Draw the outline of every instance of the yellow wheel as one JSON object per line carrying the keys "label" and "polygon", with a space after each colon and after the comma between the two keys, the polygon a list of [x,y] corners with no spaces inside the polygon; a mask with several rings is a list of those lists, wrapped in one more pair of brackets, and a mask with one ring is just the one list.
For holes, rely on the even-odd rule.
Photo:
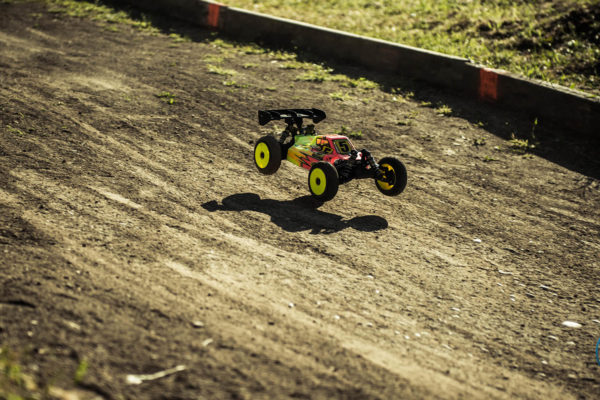
{"label": "yellow wheel", "polygon": [[334,198],[337,193],[339,185],[339,179],[337,171],[332,164],[325,162],[318,162],[311,167],[308,178],[308,182],[309,190],[314,198],[320,201],[328,201]]}
{"label": "yellow wheel", "polygon": [[319,196],[324,193],[327,186],[326,183],[326,178],[325,174],[322,169],[316,168],[310,176],[309,182],[310,190],[314,195]]}
{"label": "yellow wheel", "polygon": [[261,142],[256,146],[255,151],[255,157],[256,163],[259,169],[263,169],[267,167],[270,158],[270,154],[268,146],[263,142]]}
{"label": "yellow wheel", "polygon": [[395,196],[401,193],[405,189],[407,182],[407,172],[405,166],[398,159],[391,157],[385,157],[379,161],[379,170],[382,174],[381,178],[374,180],[379,191],[385,195],[390,196]]}
{"label": "yellow wheel", "polygon": [[275,173],[280,167],[282,155],[281,154],[281,145],[273,136],[264,136],[257,141],[254,151],[254,161],[257,168],[261,173],[268,175]]}

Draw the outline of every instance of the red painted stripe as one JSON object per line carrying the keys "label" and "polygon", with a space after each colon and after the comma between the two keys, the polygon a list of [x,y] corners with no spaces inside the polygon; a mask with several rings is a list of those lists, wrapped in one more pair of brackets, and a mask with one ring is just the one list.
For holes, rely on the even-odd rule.
{"label": "red painted stripe", "polygon": [[219,21],[221,5],[217,4],[212,3],[208,4],[208,8],[207,25],[213,28],[218,28],[219,24]]}
{"label": "red painted stripe", "polygon": [[498,74],[491,70],[482,68],[480,69],[479,92],[479,96],[481,100],[496,101],[498,98]]}

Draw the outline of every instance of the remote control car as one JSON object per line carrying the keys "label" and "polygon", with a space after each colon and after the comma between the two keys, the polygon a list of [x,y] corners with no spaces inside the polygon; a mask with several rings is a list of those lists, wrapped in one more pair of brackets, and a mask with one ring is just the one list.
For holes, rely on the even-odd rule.
{"label": "remote control car", "polygon": [[[374,157],[365,149],[357,151],[348,137],[337,135],[317,135],[314,125],[327,118],[324,111],[313,109],[296,109],[264,110],[258,112],[259,124],[264,125],[275,120],[284,120],[287,125],[281,134],[279,140],[272,136],[264,136],[257,141],[254,150],[254,162],[260,173],[267,175],[273,174],[279,169],[282,158],[309,171],[308,180],[309,190],[313,197],[320,201],[328,201],[334,198],[340,185],[355,179],[373,179],[380,192],[388,196],[396,196],[404,190],[407,182],[407,172],[402,162],[393,157],[384,157],[377,163]],[[303,127],[303,119],[310,119],[314,123]]]}

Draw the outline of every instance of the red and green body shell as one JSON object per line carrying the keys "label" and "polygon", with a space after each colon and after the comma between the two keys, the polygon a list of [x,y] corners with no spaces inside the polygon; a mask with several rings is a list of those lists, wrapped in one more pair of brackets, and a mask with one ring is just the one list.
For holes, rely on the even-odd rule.
{"label": "red and green body shell", "polygon": [[[298,135],[294,137],[294,142],[287,152],[287,160],[294,164],[309,170],[313,164],[321,161],[328,162],[332,164],[338,159],[345,160],[349,159],[351,155],[351,151],[355,149],[349,139],[345,136],[333,135],[318,135],[314,136],[304,135]],[[360,159],[360,152],[357,159]]]}

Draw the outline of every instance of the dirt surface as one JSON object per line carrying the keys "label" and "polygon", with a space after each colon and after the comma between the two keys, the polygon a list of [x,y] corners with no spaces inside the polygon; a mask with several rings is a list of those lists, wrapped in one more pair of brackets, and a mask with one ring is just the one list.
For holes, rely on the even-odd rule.
{"label": "dirt surface", "polygon": [[[1,390],[28,391],[50,397],[109,398],[595,398],[600,392],[600,368],[595,361],[595,345],[600,336],[600,192],[597,179],[597,143],[576,142],[546,126],[536,154],[525,157],[508,150],[507,133],[531,128],[531,122],[444,98],[427,88],[415,89],[415,98],[399,101],[394,94],[376,89],[338,102],[329,93],[340,90],[337,82],[296,82],[298,71],[280,68],[281,62],[271,54],[246,54],[216,45],[210,33],[175,24],[171,28],[187,32],[195,41],[178,42],[166,32],[152,36],[123,25],[111,30],[91,21],[49,12],[42,3],[0,3],[0,338],[4,354],[10,353],[32,382]],[[320,206],[307,197],[307,172],[286,162],[274,176],[261,176],[252,164],[253,142],[271,129],[258,127],[256,110],[289,107],[321,107],[329,117],[317,127],[325,134],[346,125],[364,134],[354,145],[368,148],[377,157],[394,154],[405,162],[410,177],[406,192],[395,198],[382,197],[369,180],[343,184],[334,200]],[[206,57],[224,56],[223,68],[237,70],[235,86],[206,68]],[[136,385],[127,380],[128,374],[150,374],[183,365],[170,375]],[[448,117],[423,103],[419,96],[449,101],[456,113]],[[563,321],[579,322],[580,328],[564,327]]]}

